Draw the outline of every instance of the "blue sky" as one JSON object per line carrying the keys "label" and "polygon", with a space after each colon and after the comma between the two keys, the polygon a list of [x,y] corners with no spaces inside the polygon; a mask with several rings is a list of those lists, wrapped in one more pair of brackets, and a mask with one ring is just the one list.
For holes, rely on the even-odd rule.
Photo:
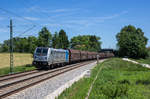
{"label": "blue sky", "polygon": [[[140,28],[144,31],[145,35],[148,39],[150,39],[150,5],[149,7],[150,1],[148,0],[0,0],[0,8],[5,9],[10,11],[14,13],[7,13],[3,11],[0,9],[0,43],[1,43],[5,40],[9,39],[9,29],[8,27],[10,18],[14,20],[13,21],[14,29],[13,27],[14,36],[18,36],[18,35],[22,37],[31,35],[36,36],[42,27],[45,26],[50,30],[53,35],[55,31],[59,31],[60,29],[64,29],[68,35],[69,39],[74,36],[81,35],[96,35],[101,37],[102,44],[102,48],[116,48],[116,35],[120,30],[123,27],[130,24]],[[23,32],[26,31],[31,28],[33,28],[31,30],[25,33]],[[150,40],[149,40],[147,46],[150,46]]]}

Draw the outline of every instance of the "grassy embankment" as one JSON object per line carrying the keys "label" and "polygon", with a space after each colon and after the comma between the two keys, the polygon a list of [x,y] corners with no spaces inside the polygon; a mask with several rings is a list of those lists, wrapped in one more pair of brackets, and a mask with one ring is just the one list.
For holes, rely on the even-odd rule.
{"label": "grassy embankment", "polygon": [[[32,66],[28,66],[32,64],[32,59],[33,61],[32,54],[24,53],[14,53],[14,72],[21,72],[35,69],[36,68]],[[9,68],[10,64],[10,57],[9,53],[0,53],[0,75],[4,75],[9,73],[9,70],[10,66]]]}
{"label": "grassy embankment", "polygon": [[150,66],[150,50],[149,53],[149,57],[148,57],[145,59],[140,58],[142,59],[132,59],[130,60],[134,60],[140,63],[145,64],[149,64]]}
{"label": "grassy embankment", "polygon": [[150,50],[149,53],[149,57],[148,57],[145,59],[137,59],[136,61],[140,63],[147,64],[149,64],[150,66]]}
{"label": "grassy embankment", "polygon": [[135,59],[137,60],[133,59],[134,60],[140,63],[145,64],[149,64],[150,66],[150,56],[149,58],[143,59]]}
{"label": "grassy embankment", "polygon": [[59,99],[84,99],[92,82],[92,81],[96,75],[99,68],[102,67],[103,67],[102,71],[100,72],[96,81],[94,84],[92,91],[90,94],[90,95],[89,99],[149,99],[150,95],[150,70],[148,69],[132,63],[124,61],[118,58],[115,58],[107,60],[106,61],[101,64],[100,64],[95,68],[92,71],[92,76],[89,78],[84,78],[74,84],[73,85],[73,86],[65,90],[58,98]]}

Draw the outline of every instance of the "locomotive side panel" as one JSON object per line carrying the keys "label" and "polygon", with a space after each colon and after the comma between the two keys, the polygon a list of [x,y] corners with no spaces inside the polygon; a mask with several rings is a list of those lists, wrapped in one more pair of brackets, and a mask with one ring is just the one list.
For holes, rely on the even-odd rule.
{"label": "locomotive side panel", "polygon": [[48,62],[51,64],[64,63],[69,62],[69,54],[68,50],[56,49],[51,49],[50,60],[52,60]]}

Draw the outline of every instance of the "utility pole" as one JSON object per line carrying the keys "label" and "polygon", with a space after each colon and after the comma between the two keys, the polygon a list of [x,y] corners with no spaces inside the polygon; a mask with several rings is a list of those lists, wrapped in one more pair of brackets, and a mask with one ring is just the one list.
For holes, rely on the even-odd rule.
{"label": "utility pole", "polygon": [[10,21],[10,27],[9,25],[10,29],[10,74],[14,73],[13,72],[13,32],[12,19]]}

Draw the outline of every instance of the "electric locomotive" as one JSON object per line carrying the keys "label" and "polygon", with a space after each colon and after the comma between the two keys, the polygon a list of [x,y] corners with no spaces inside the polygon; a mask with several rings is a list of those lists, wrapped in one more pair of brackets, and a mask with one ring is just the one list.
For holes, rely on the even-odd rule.
{"label": "electric locomotive", "polygon": [[69,52],[68,50],[58,49],[51,48],[45,47],[37,47],[34,53],[34,56],[33,65],[39,68],[40,67],[52,67],[56,64],[65,64],[69,62]]}

